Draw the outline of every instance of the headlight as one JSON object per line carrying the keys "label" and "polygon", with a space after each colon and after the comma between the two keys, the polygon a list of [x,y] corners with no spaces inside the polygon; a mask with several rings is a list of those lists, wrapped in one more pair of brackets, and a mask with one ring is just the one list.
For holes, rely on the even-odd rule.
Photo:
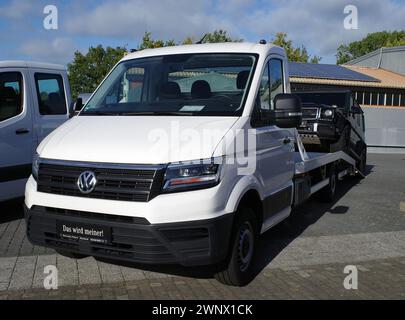
{"label": "headlight", "polygon": [[217,158],[213,159],[209,159],[197,161],[176,163],[169,165],[165,171],[163,191],[166,192],[192,190],[212,187],[218,184],[220,180],[220,174],[222,158]]}
{"label": "headlight", "polygon": [[38,174],[39,168],[40,158],[38,153],[35,153],[32,164],[32,173],[33,177],[37,182],[38,178]]}
{"label": "headlight", "polygon": [[334,114],[333,110],[327,109],[326,110],[322,110],[322,118],[332,118]]}

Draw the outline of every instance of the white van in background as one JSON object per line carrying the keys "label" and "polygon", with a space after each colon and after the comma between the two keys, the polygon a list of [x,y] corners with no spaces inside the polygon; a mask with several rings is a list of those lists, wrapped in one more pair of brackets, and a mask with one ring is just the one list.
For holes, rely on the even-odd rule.
{"label": "white van in background", "polygon": [[53,130],[69,118],[69,107],[71,103],[71,96],[67,73],[65,66],[45,63],[18,61],[1,61],[0,66],[0,201],[16,198],[24,195],[24,187],[27,179],[31,173],[32,158],[38,144]]}

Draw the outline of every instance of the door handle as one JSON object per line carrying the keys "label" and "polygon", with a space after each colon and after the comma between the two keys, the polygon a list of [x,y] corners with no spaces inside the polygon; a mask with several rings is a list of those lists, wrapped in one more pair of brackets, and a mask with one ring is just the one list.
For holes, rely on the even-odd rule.
{"label": "door handle", "polygon": [[292,140],[288,137],[285,137],[283,141],[284,144],[289,144],[291,141]]}
{"label": "door handle", "polygon": [[17,129],[16,132],[17,135],[28,134],[30,131],[28,129],[24,128],[19,128],[21,129]]}

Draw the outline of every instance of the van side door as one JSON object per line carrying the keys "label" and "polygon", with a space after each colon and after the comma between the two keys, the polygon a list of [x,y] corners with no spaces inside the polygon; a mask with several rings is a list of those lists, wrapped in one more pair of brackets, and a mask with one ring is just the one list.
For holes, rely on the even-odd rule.
{"label": "van side door", "polygon": [[69,106],[71,102],[69,85],[66,73],[64,71],[60,70],[36,69],[34,68],[30,70],[31,78],[33,84],[32,89],[32,94],[34,98],[34,105],[35,125],[37,136],[37,140],[38,144],[50,133],[69,118]]}
{"label": "van side door", "polygon": [[35,135],[33,129],[31,96],[29,84],[29,76],[27,68],[2,68],[0,71],[0,201],[22,196],[24,192],[25,183],[31,172],[31,166],[35,141]]}
{"label": "van side door", "polygon": [[[283,65],[283,60],[276,57],[270,57],[262,74],[260,87],[252,117],[252,126],[256,131],[256,156],[258,167],[258,178],[262,184],[264,196],[264,203],[263,231],[271,227],[290,214],[292,199],[293,154],[292,150],[293,146],[293,139],[292,135],[288,130],[279,128],[275,125],[274,118],[274,99],[277,94],[285,92],[286,83],[284,78]],[[262,114],[267,114],[270,116],[263,119]]]}

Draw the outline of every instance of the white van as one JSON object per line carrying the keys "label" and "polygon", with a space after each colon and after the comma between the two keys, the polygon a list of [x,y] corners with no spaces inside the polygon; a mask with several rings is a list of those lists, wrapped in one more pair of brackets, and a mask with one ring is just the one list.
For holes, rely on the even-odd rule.
{"label": "white van", "polygon": [[[79,114],[54,131],[38,147],[33,166],[33,174],[27,182],[25,203],[28,238],[35,244],[54,248],[64,255],[79,258],[87,255],[152,264],[178,263],[187,266],[218,265],[216,278],[225,284],[246,285],[252,274],[257,237],[289,216],[293,205],[298,205],[319,190],[325,200],[333,200],[337,179],[353,172],[355,161],[343,152],[331,154],[306,154],[293,129],[302,123],[301,103],[298,97],[290,93],[287,57],[283,49],[261,41],[257,44],[247,43],[202,44],[145,50],[127,55],[113,69],[92,96]],[[294,140],[298,143],[299,152],[295,152]]]}
{"label": "white van", "polygon": [[38,145],[44,137],[69,118],[69,107],[71,102],[69,85],[65,66],[43,63],[16,61],[0,61],[0,201],[23,196],[26,182],[31,173],[32,159]]}

